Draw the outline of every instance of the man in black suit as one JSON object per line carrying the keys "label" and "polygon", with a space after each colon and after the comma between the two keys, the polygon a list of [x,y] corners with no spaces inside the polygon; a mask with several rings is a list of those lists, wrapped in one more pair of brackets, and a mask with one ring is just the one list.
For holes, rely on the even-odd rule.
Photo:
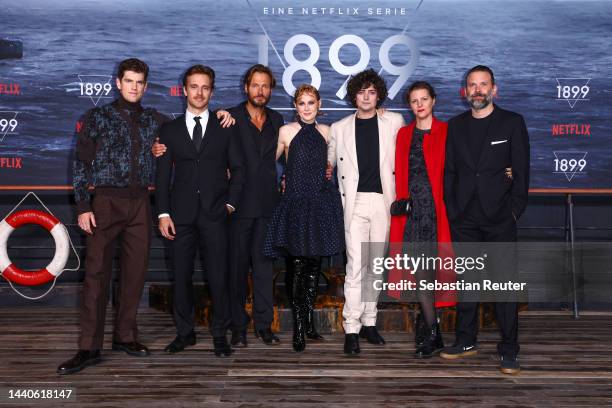
{"label": "man in black suit", "polygon": [[230,224],[229,263],[232,346],[239,347],[247,347],[246,329],[250,319],[245,310],[249,266],[252,271],[253,303],[252,315],[257,336],[267,345],[279,344],[279,339],[270,331],[273,318],[273,261],[263,256],[262,247],[268,222],[279,197],[279,192],[275,157],[278,139],[278,131],[284,122],[280,113],[266,107],[276,82],[270,69],[264,65],[256,64],[248,69],[243,78],[243,87],[248,100],[229,110],[234,118],[245,156],[246,178],[242,196],[238,204],[239,210],[231,217]]}
{"label": "man in black suit", "polygon": [[[498,92],[492,70],[485,66],[479,65],[468,71],[466,78],[466,98],[472,109],[449,120],[446,153],[444,195],[453,242],[514,242],[517,238],[516,222],[524,211],[527,203],[529,182],[530,150],[527,130],[523,117],[516,113],[507,111],[492,103],[493,96]],[[495,311],[502,338],[497,347],[501,363],[501,372],[508,374],[517,374],[520,370],[517,355],[519,351],[518,338],[518,308],[516,302],[496,301]],[[454,345],[445,349],[441,354],[442,358],[453,359],[477,354],[476,339],[478,328],[478,302],[458,302],[457,307],[456,340]],[[488,259],[491,275],[506,274],[513,271],[502,261],[511,259],[509,250]]]}
{"label": "man in black suit", "polygon": [[[233,128],[223,129],[215,115],[209,114],[208,105],[213,92],[215,75],[213,70],[207,66],[195,65],[186,70],[183,78],[184,92],[187,99],[187,113],[161,126],[159,140],[167,148],[166,153],[157,159],[156,182],[156,200],[158,208],[160,233],[166,238],[173,241],[173,269],[175,274],[173,297],[173,314],[178,336],[165,348],[167,352],[174,353],[183,350],[186,346],[195,344],[195,315],[192,277],[197,246],[202,257],[213,305],[213,312],[210,329],[214,342],[214,351],[217,356],[230,356],[231,348],[226,339],[226,333],[230,323],[227,274],[227,246],[228,218],[238,207],[244,179],[244,158],[239,139]],[[174,179],[170,178],[174,169]]]}

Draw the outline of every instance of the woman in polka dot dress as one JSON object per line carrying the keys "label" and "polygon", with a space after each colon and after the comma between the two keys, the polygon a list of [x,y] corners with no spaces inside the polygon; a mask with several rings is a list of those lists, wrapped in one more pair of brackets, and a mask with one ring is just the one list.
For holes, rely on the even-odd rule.
{"label": "woman in polka dot dress", "polygon": [[342,203],[338,189],[325,175],[327,164],[327,145],[329,134],[329,127],[315,122],[321,103],[318,90],[310,85],[302,85],[295,91],[294,102],[297,111],[298,121],[290,123],[280,128],[277,152],[277,159],[284,154],[287,160],[285,171],[285,191],[276,208],[269,224],[264,245],[264,255],[273,258],[286,257],[286,285],[288,297],[291,303],[294,320],[293,349],[299,353],[305,349],[305,338],[316,340],[324,339],[315,331],[313,319],[313,308],[316,300],[318,283],[321,267],[321,257],[338,254],[345,249]]}

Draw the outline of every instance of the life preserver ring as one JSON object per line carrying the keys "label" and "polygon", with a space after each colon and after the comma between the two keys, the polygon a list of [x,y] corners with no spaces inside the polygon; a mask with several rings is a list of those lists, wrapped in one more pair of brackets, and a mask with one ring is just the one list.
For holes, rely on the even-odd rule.
{"label": "life preserver ring", "polygon": [[[13,213],[0,222],[0,273],[3,277],[11,282],[22,285],[30,286],[34,286],[46,283],[53,280],[63,271],[69,256],[70,246],[70,241],[67,229],[58,219],[46,212],[35,210],[22,210]],[[12,232],[24,224],[36,224],[41,226],[51,233],[54,239],[56,248],[54,257],[47,267],[36,271],[25,271],[19,268],[12,263],[8,256],[7,249],[7,241]]]}

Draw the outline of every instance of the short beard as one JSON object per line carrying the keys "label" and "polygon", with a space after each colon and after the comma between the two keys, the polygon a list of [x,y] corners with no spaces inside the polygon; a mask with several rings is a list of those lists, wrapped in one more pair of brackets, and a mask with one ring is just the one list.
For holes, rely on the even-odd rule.
{"label": "short beard", "polygon": [[[478,101],[468,96],[467,98],[468,102],[472,109],[477,110],[481,110],[492,104],[493,94],[492,90],[485,95],[483,95],[484,97],[482,101]],[[478,95],[473,95],[476,96]]]}
{"label": "short beard", "polygon": [[254,98],[248,97],[248,100],[250,104],[254,106],[259,108],[264,107],[267,105],[270,100],[270,97],[266,98],[265,99],[263,103],[261,103],[257,102]]}

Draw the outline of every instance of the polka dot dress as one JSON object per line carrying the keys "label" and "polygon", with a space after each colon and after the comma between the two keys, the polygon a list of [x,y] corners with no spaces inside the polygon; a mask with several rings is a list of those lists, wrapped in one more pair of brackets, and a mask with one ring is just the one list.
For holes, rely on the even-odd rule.
{"label": "polka dot dress", "polygon": [[264,255],[273,258],[289,255],[296,256],[330,256],[343,251],[345,247],[342,204],[339,192],[333,182],[325,177],[327,162],[327,143],[314,124],[299,123],[302,127],[291,142],[285,172],[285,192],[278,204],[269,223],[263,249]]}

